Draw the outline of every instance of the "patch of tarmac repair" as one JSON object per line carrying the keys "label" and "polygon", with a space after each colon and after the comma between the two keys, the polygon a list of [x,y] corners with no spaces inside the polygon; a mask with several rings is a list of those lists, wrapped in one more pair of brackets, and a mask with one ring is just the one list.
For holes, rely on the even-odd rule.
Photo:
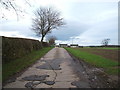
{"label": "patch of tarmac repair", "polygon": [[44,81],[44,83],[48,85],[52,85],[56,83],[53,81]]}
{"label": "patch of tarmac repair", "polygon": [[42,65],[35,67],[39,69],[54,70],[61,70],[60,66],[61,62],[61,60],[57,60],[57,61],[56,63],[56,59],[50,62],[46,61],[46,63]]}
{"label": "patch of tarmac repair", "polygon": [[23,80],[30,81],[42,81],[46,79],[46,77],[49,77],[49,75],[39,75],[41,76],[35,75],[32,75],[22,78]]}
{"label": "patch of tarmac repair", "polygon": [[87,88],[85,87],[90,88],[89,84],[84,81],[75,81],[71,83],[73,85],[78,87],[79,88]]}
{"label": "patch of tarmac repair", "polygon": [[25,84],[25,87],[28,88],[34,88],[34,86],[33,82],[29,82]]}
{"label": "patch of tarmac repair", "polygon": [[30,82],[29,82],[25,84],[25,87],[28,88],[35,88],[35,86],[39,84],[44,83],[48,85],[52,85],[56,83],[53,81],[46,81],[40,82],[42,81],[36,82],[37,81],[33,82],[34,81]]}
{"label": "patch of tarmac repair", "polygon": [[[49,75],[42,75],[40,76],[36,75],[30,75],[32,76],[28,76],[21,79],[28,81],[32,81],[33,82],[29,82],[25,84],[25,87],[30,88],[35,88],[36,85],[43,83],[48,85],[52,85],[55,84],[55,81],[45,81],[46,77],[49,77]],[[35,68],[41,69],[54,70],[61,70],[60,66],[61,62],[61,60],[57,60],[57,61],[56,63],[56,59],[50,62],[45,60],[43,61],[46,63]],[[40,82],[35,82],[38,81]]]}
{"label": "patch of tarmac repair", "polygon": [[44,83],[48,85],[52,85],[56,83],[53,81],[45,81],[46,77],[49,77],[49,75],[39,75],[41,76],[35,75],[30,75],[32,76],[28,76],[23,78],[22,79],[26,81],[32,81],[25,84],[26,89],[27,88],[35,88],[35,86],[39,84]]}

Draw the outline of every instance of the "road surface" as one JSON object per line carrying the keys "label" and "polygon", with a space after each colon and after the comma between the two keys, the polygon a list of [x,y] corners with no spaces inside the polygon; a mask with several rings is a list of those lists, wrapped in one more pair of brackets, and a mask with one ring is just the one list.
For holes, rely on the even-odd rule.
{"label": "road surface", "polygon": [[[87,67],[81,61],[81,63],[77,61],[69,55],[67,51],[63,48],[57,48],[59,47],[55,48],[54,48],[47,53],[46,55],[36,62],[33,66],[29,67],[26,71],[14,80],[14,82],[9,83],[4,86],[4,88],[89,88],[93,87],[95,88],[106,87],[106,84],[101,84],[97,78],[97,76],[93,75],[93,73],[89,75],[86,71],[90,71],[88,72],[91,73],[90,70],[84,69]],[[91,71],[100,71],[100,69],[92,68]]]}

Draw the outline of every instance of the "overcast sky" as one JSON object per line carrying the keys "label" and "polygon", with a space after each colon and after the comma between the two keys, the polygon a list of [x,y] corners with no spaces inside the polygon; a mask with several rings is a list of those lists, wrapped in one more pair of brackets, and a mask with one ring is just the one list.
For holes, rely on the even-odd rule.
{"label": "overcast sky", "polygon": [[0,34],[1,36],[20,37],[26,38],[39,39],[31,29],[32,20],[31,20],[34,15],[33,13],[38,7],[43,6],[47,7],[51,6],[55,8],[61,12],[61,15],[64,19],[66,23],[66,25],[62,27],[57,30],[53,30],[51,34],[49,34],[57,37],[57,41],[56,42],[57,44],[61,43],[68,44],[74,43],[76,44],[88,46],[89,45],[101,45],[101,41],[106,38],[110,38],[110,44],[118,44],[118,0],[38,0],[32,1],[31,4],[32,6],[30,7],[22,2],[24,1],[22,0],[17,0],[17,4],[24,8],[27,12],[24,17],[20,17],[19,20],[17,20],[16,15],[14,12],[15,11],[8,11],[1,8],[3,13],[6,15],[7,20],[3,19],[2,20],[0,16]]}

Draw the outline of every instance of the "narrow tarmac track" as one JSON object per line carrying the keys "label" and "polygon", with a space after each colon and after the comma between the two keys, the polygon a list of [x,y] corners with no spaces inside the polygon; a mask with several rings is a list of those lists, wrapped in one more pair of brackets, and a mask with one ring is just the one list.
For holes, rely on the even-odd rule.
{"label": "narrow tarmac track", "polygon": [[[22,74],[18,77],[17,77],[15,81],[7,84],[2,88],[88,88],[99,87],[97,88],[101,87],[99,86],[104,87],[100,85],[95,85],[97,84],[96,81],[93,83],[91,83],[91,80],[94,80],[92,79],[90,80],[88,73],[85,72],[85,65],[83,65],[83,63],[78,62],[78,60],[76,61],[72,58],[64,48],[53,48],[53,49],[49,51],[46,55],[39,60],[34,65],[30,67]],[[95,78],[97,77],[93,75],[92,77]]]}

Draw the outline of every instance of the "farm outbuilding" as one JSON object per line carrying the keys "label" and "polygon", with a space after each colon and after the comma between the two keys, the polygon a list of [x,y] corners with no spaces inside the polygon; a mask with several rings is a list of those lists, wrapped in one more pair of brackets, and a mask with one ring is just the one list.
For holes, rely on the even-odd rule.
{"label": "farm outbuilding", "polygon": [[68,45],[66,44],[59,44],[60,47],[68,47]]}
{"label": "farm outbuilding", "polygon": [[71,44],[70,47],[79,47],[78,44]]}

